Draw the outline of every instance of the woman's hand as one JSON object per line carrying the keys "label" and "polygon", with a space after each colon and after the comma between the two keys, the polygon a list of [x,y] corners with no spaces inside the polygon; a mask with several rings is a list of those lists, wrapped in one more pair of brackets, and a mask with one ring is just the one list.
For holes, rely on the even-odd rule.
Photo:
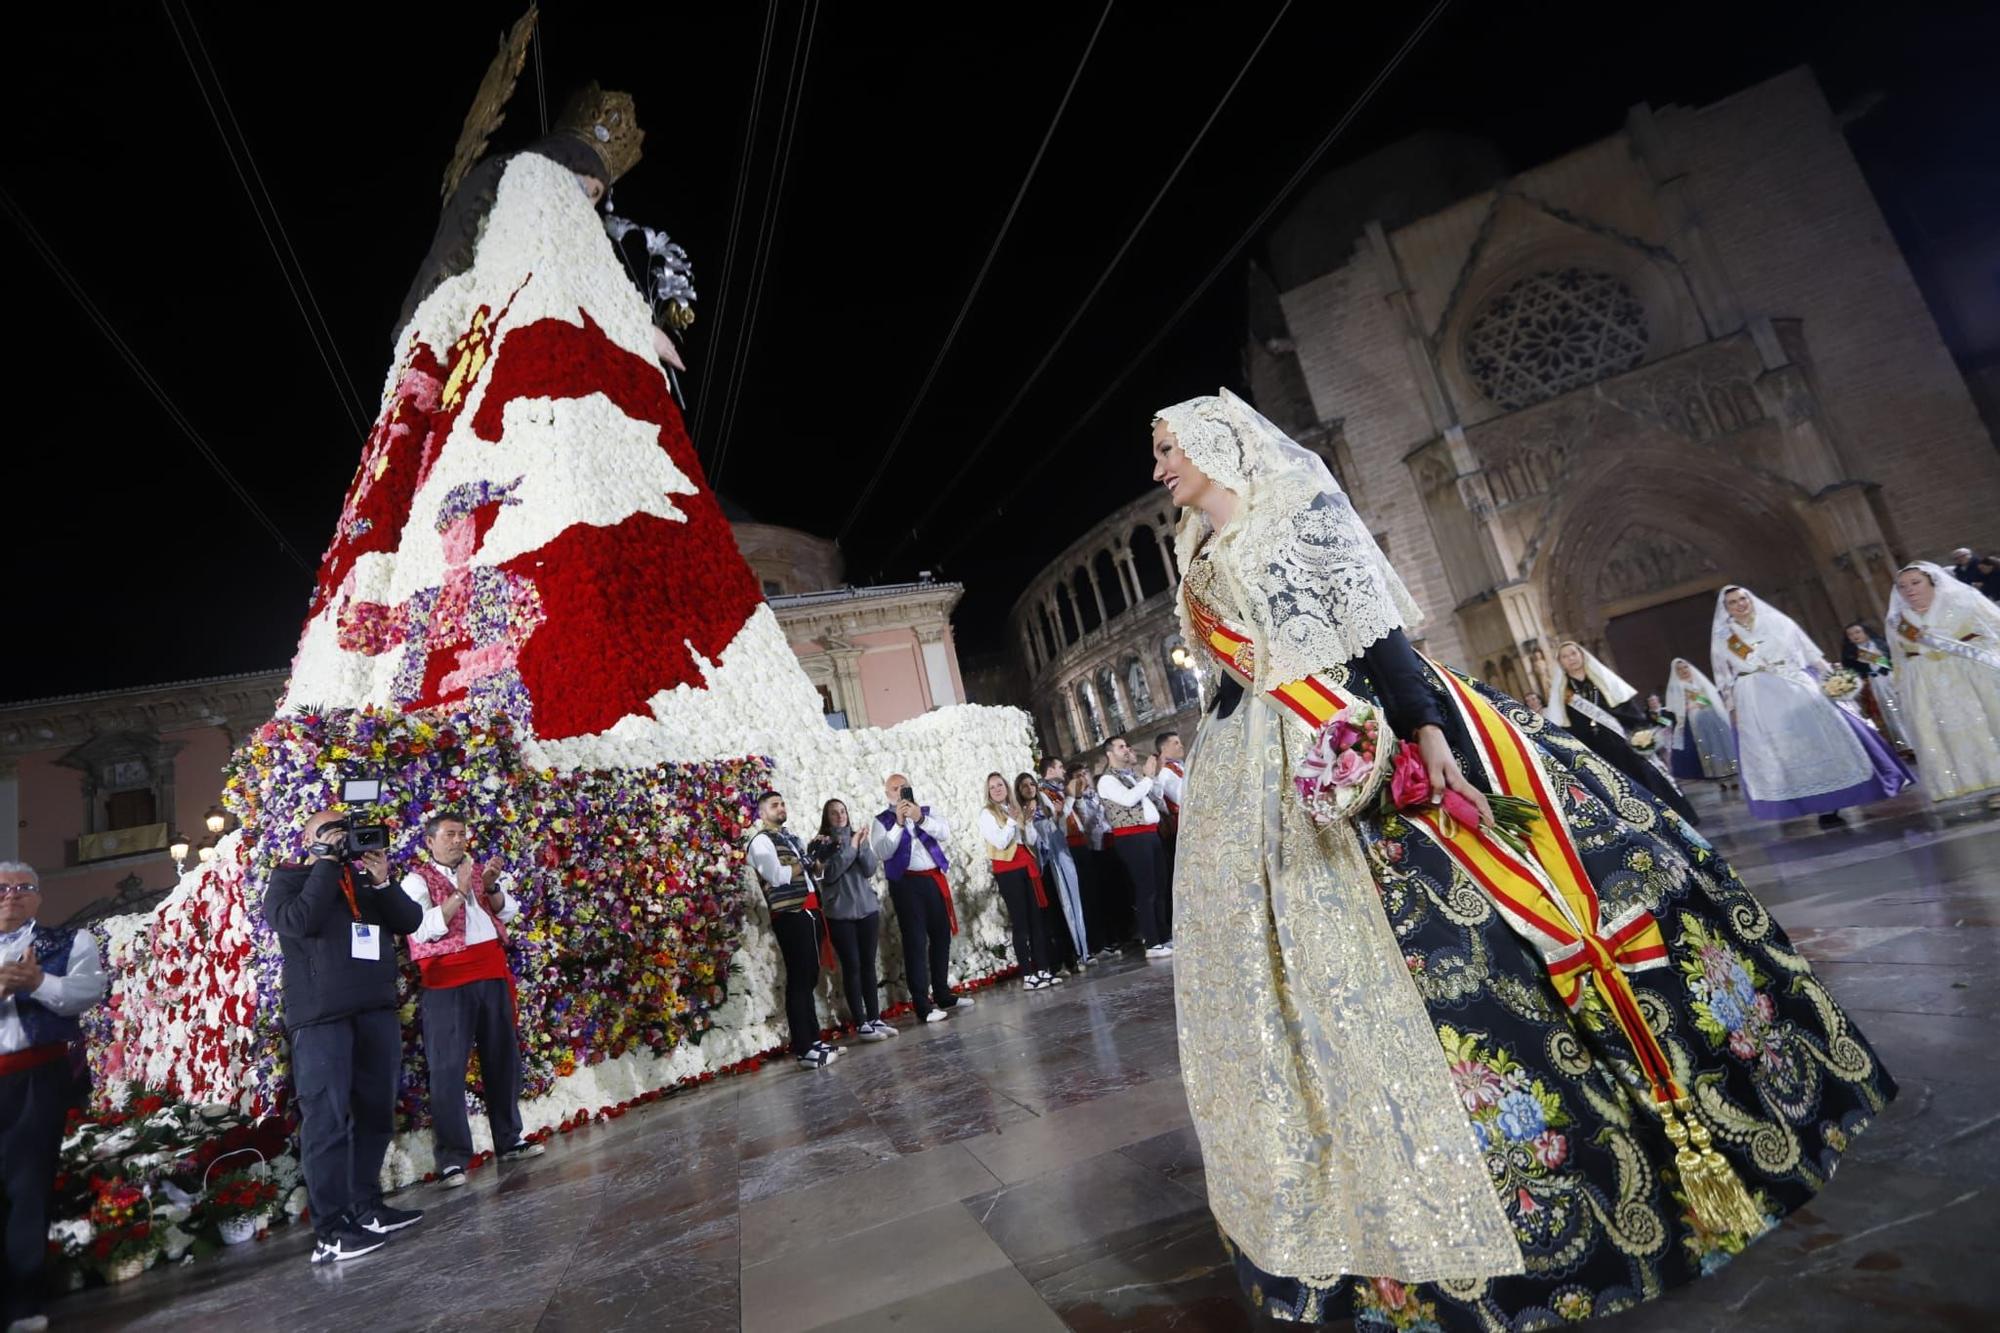
{"label": "woman's hand", "polygon": [[1482,827],[1491,828],[1495,826],[1495,820],[1485,794],[1467,781],[1451,752],[1443,731],[1435,725],[1427,725],[1417,730],[1417,743],[1426,768],[1434,804],[1442,804],[1444,790],[1449,790],[1457,793],[1472,803],[1478,810]]}
{"label": "woman's hand", "polygon": [[655,326],[652,330],[655,354],[656,359],[678,371],[686,374],[686,368],[677,348],[669,335]]}

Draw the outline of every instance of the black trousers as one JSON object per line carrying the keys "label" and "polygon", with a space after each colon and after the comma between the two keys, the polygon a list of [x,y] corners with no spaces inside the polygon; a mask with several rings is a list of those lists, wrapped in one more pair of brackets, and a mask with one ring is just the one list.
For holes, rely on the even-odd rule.
{"label": "black trousers", "polygon": [[1173,910],[1174,884],[1178,837],[1177,833],[1171,837],[1161,835],[1162,853],[1160,861],[1160,889],[1157,913],[1161,938],[1169,943],[1173,938]]}
{"label": "black trousers", "polygon": [[1102,949],[1113,944],[1121,937],[1115,930],[1108,902],[1109,884],[1102,858],[1104,854],[1092,850],[1087,843],[1070,847],[1078,878],[1079,894],[1083,909],[1087,939],[1093,949]]}
{"label": "black trousers", "polygon": [[480,1059],[483,1094],[495,1152],[520,1143],[523,1129],[519,1111],[521,1070],[512,994],[506,981],[487,979],[447,988],[422,990],[422,1031],[428,1070],[437,1169],[468,1166],[473,1152],[467,1107],[466,1076],[470,1052],[476,1048]]}
{"label": "black trousers", "polygon": [[1050,948],[1044,912],[1036,903],[1031,879],[1026,868],[995,872],[1000,893],[1008,911],[1016,959],[1025,976],[1050,971]]}
{"label": "black trousers", "polygon": [[314,1227],[323,1234],[350,1214],[381,1203],[380,1171],[393,1133],[393,1116],[402,1045],[400,1025],[394,1009],[378,1009],[303,1027],[291,1033],[294,1088],[301,1116],[301,1160]]}
{"label": "black trousers", "polygon": [[785,999],[791,1051],[795,1056],[804,1056],[820,1039],[815,997],[819,968],[818,923],[815,915],[802,908],[775,913],[772,918],[773,930],[785,962]]}
{"label": "black trousers", "polygon": [[877,971],[880,913],[876,912],[859,919],[845,920],[828,917],[827,924],[839,965],[851,1022],[858,1024],[879,1020],[879,987]]}
{"label": "black trousers", "polygon": [[907,982],[913,1003],[921,1014],[931,1007],[950,1008],[958,1002],[948,983],[951,937],[949,916],[942,896],[935,883],[926,876],[913,875],[888,880],[902,939]]}
{"label": "black trousers", "polygon": [[67,1058],[0,1076],[0,1208],[5,1220],[4,1239],[7,1274],[5,1320],[9,1323],[41,1312],[47,1241],[47,1214],[68,1110],[77,1092]]}
{"label": "black trousers", "polygon": [[1109,837],[1107,843],[1117,857],[1131,883],[1138,935],[1147,947],[1159,944],[1165,937],[1160,934],[1160,883],[1164,851],[1162,842],[1156,831],[1149,831]]}

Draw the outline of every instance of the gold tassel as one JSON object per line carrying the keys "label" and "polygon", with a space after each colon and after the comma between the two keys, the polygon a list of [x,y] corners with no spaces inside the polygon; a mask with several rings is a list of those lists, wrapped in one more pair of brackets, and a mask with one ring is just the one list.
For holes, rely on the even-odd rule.
{"label": "gold tassel", "polygon": [[[1665,1131],[1676,1149],[1675,1166],[1696,1220],[1707,1230],[1717,1233],[1737,1233],[1752,1239],[1764,1229],[1765,1219],[1739,1177],[1714,1147],[1709,1130],[1693,1112],[1686,1097],[1660,1107]],[[1677,1108],[1686,1124],[1673,1115]]]}

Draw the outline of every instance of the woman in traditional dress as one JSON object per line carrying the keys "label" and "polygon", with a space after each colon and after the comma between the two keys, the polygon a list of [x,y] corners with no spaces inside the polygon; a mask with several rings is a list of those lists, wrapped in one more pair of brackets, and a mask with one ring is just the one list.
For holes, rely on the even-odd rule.
{"label": "woman in traditional dress", "polygon": [[1558,646],[1543,715],[1551,722],[1572,732],[1576,737],[1692,825],[1700,823],[1698,816],[1668,774],[1633,749],[1628,741],[1631,728],[1645,728],[1646,712],[1636,701],[1636,690],[1575,641],[1564,641]]}
{"label": "woman in traditional dress", "polygon": [[1862,711],[1905,756],[1915,748],[1901,714],[1893,678],[1893,659],[1882,635],[1864,622],[1857,621],[1845,626],[1840,663],[1862,679]]}
{"label": "woman in traditional dress", "polygon": [[[1711,1271],[1823,1187],[1851,1139],[1892,1098],[1895,1084],[1777,925],[1702,837],[1594,751],[1505,696],[1426,661],[1404,635],[1418,611],[1322,461],[1226,392],[1166,408],[1154,422],[1155,475],[1185,511],[1178,535],[1184,640],[1220,667],[1190,759],[1180,847],[1176,983],[1182,1066],[1214,1213],[1253,1303],[1283,1321],[1355,1320],[1360,1330],[1533,1328],[1627,1308]],[[1500,837],[1484,790],[1536,811],[1522,851]]]}
{"label": "woman in traditional dress", "polygon": [[1895,642],[1894,687],[1911,732],[1924,791],[1933,802],[1989,793],[1988,805],[2000,809],[2000,608],[1978,591],[1932,563],[1918,561],[1898,573],[1888,612],[1889,632]]}
{"label": "woman in traditional dress", "polygon": [[1062,983],[1050,970],[1050,946],[1044,916],[1050,902],[1040,868],[1030,849],[1031,820],[1012,799],[1007,780],[997,772],[987,776],[985,805],[978,818],[978,827],[988,847],[991,868],[1009,918],[1017,964],[1027,990],[1040,990]]}
{"label": "woman in traditional dress", "polygon": [[1685,658],[1673,659],[1666,694],[1666,709],[1676,720],[1671,762],[1674,775],[1682,779],[1704,778],[1728,783],[1737,774],[1738,762],[1733,731],[1722,709],[1721,694],[1709,678]]}
{"label": "woman in traditional dress", "polygon": [[1088,955],[1073,864],[1062,832],[1061,811],[1046,795],[1032,773],[1020,773],[1014,783],[1015,804],[1028,821],[1030,830],[1027,842],[1031,853],[1040,866],[1049,903],[1044,924],[1050,947],[1050,968],[1080,975]]}
{"label": "woman in traditional dress", "polygon": [[1915,781],[1911,772],[1857,713],[1845,712],[1824,694],[1817,679],[1831,666],[1794,620],[1741,586],[1731,585],[1720,592],[1712,628],[1712,666],[1735,725],[1744,792],[1752,815],[1778,820],[1816,813],[1823,828],[1841,825],[1840,808],[1892,797]]}

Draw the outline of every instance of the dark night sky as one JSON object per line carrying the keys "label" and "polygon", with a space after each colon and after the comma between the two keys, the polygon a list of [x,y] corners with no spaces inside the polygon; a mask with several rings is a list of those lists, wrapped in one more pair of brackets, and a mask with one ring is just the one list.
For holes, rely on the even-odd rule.
{"label": "dark night sky", "polygon": [[[901,541],[1059,332],[1277,10],[1275,4],[1176,6],[1119,3],[995,268],[901,453],[846,542],[851,579],[902,578],[928,567],[971,586],[957,621],[967,651],[991,648],[1018,588],[1088,524],[1146,488],[1145,427],[1154,407],[1236,380],[1243,326],[1241,273],[1227,275],[1074,440],[1073,460],[999,520],[974,526],[1152,335],[1415,26],[1416,7],[1296,4],[1090,313],[933,528]],[[820,8],[772,259],[720,490],[762,519],[832,534],[843,525],[930,365],[1097,19],[1099,5],[903,6],[836,0]],[[15,142],[0,178],[203,436],[309,561],[325,546],[360,445],[295,308],[159,4],[48,5],[10,34],[9,115]],[[11,648],[0,671],[0,699],[114,687],[282,665],[293,648],[311,576],[280,553],[87,322],[9,222],[0,221],[8,298],[15,477],[8,527]],[[1419,129],[1482,133],[1518,168],[1616,130],[1632,102],[1701,104],[1801,61],[1814,64],[1836,108],[1888,94],[1852,137],[1900,235],[2000,216],[1992,66],[2000,24],[1989,5],[1895,11],[1879,5],[1684,5],[1634,10],[1458,1],[1323,163],[1330,168]],[[372,411],[385,372],[393,315],[437,218],[437,183],[478,77],[518,3],[321,7],[312,29],[191,0],[214,63],[355,384]],[[634,92],[648,137],[645,163],[617,193],[620,212],[669,230],[691,250],[702,301],[691,354],[693,395],[719,382],[744,311],[745,276],[800,9],[782,3],[735,281],[724,309],[720,280],[764,5],[588,5],[553,0],[543,12],[550,112],[586,77]],[[532,61],[500,144],[513,147],[537,128]],[[696,442],[712,455],[719,412]]]}

